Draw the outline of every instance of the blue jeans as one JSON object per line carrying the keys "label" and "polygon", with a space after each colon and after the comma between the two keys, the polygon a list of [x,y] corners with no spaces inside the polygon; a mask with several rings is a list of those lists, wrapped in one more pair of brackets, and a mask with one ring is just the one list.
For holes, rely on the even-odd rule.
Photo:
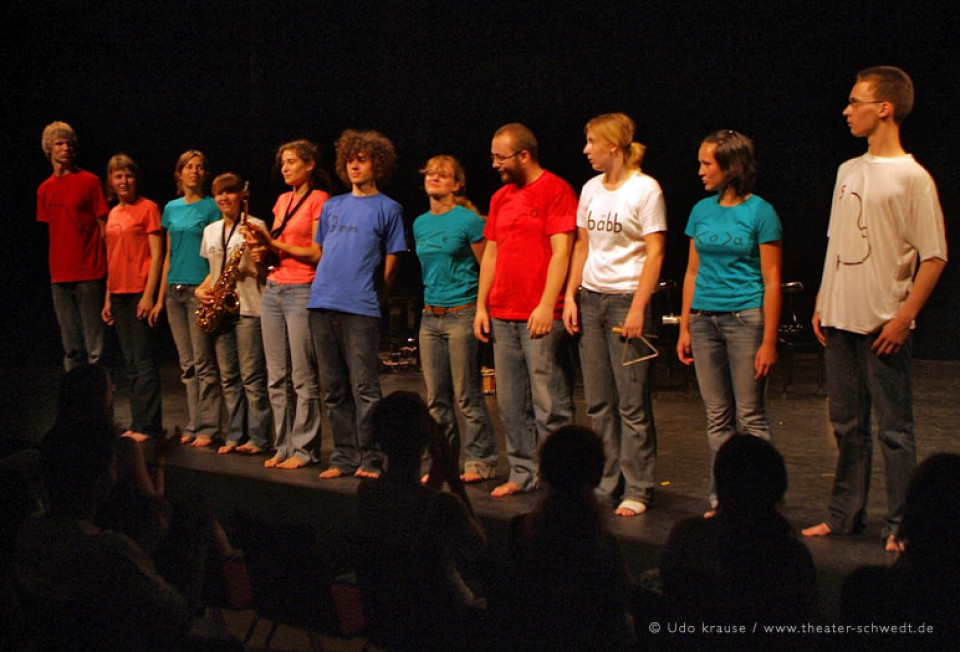
{"label": "blue jeans", "polygon": [[85,362],[95,364],[99,362],[102,355],[104,344],[104,326],[100,314],[103,307],[105,286],[103,279],[51,284],[51,289],[55,314],[60,328],[62,345],[64,350],[63,363],[65,370],[69,371]]}
{"label": "blue jeans", "polygon": [[309,312],[306,308],[310,293],[311,284],[281,284],[268,280],[261,299],[261,325],[268,381],[268,393],[273,413],[275,455],[283,460],[293,456],[307,462],[320,462],[321,413],[315,344],[311,335]]}
{"label": "blue jeans", "polygon": [[310,309],[310,322],[318,357],[323,399],[329,417],[335,445],[335,449],[330,459],[330,467],[336,468],[345,474],[351,474],[359,468],[365,471],[378,472],[382,470],[382,453],[372,442],[372,411],[382,397],[378,372],[379,318],[324,309],[316,310]]}
{"label": "blue jeans", "polygon": [[753,308],[742,311],[723,313],[692,313],[690,317],[691,346],[700,393],[705,405],[707,418],[707,434],[711,452],[709,501],[716,505],[716,487],[713,467],[717,451],[733,435],[738,433],[756,436],[769,441],[771,436],[766,410],[766,379],[755,380],[755,357],[763,338],[764,318],[762,308]]}
{"label": "blue jeans", "polygon": [[162,433],[161,398],[161,386],[153,330],[146,320],[137,318],[137,308],[143,293],[129,294],[119,294],[111,293],[111,307],[117,339],[124,357],[126,370],[130,383],[131,423],[130,430],[156,437]]}
{"label": "blue jeans", "polygon": [[220,374],[221,385],[226,409],[228,414],[227,441],[235,444],[243,441],[245,430],[251,443],[262,449],[269,447],[270,427],[270,406],[267,396],[265,368],[260,322],[260,318],[255,316],[229,316],[224,318],[220,330],[213,336]]}
{"label": "blue jeans", "polygon": [[524,321],[492,319],[499,414],[505,428],[506,453],[510,466],[509,480],[525,491],[538,488],[538,449],[540,444],[551,432],[573,421],[573,405],[568,379],[557,358],[558,350],[564,332],[561,321],[555,320],[550,333],[543,337],[531,338]]}
{"label": "blue jeans", "polygon": [[[625,340],[621,335],[612,332],[612,327],[624,324],[633,298],[632,294],[607,294],[581,289],[579,293],[579,317],[580,327],[579,348],[588,416],[592,427],[601,437],[604,444],[605,460],[604,472],[599,487],[600,492],[613,502],[618,498],[621,473],[623,477],[622,497],[648,504],[653,497],[656,453],[656,437],[650,388],[651,360],[625,366],[621,364]],[[645,317],[645,332],[652,318],[648,307]]]}
{"label": "blue jeans", "polygon": [[220,429],[221,395],[216,356],[211,337],[204,333],[197,324],[195,314],[199,303],[194,295],[195,285],[170,284],[166,292],[165,303],[169,325],[177,348],[182,381],[186,390],[188,414],[188,422],[184,429],[184,434],[213,439],[219,436]]}
{"label": "blue jeans", "polygon": [[825,328],[826,343],[825,354],[829,416],[837,442],[839,453],[834,483],[829,504],[828,524],[833,532],[841,535],[863,530],[872,468],[872,444],[871,407],[875,413],[878,429],[878,436],[886,468],[888,508],[881,534],[884,538],[896,533],[902,520],[907,486],[916,465],[916,448],[914,439],[910,366],[912,347],[910,338],[898,352],[880,357],[870,350],[878,334],[863,335],[832,328]]}
{"label": "blue jeans", "polygon": [[497,465],[497,452],[492,421],[483,395],[478,354],[479,345],[473,333],[473,324],[476,308],[468,308],[441,315],[425,312],[422,317],[419,334],[419,344],[423,371],[427,389],[427,401],[431,414],[441,426],[458,458],[460,449],[460,441],[457,415],[454,410],[454,400],[464,419],[465,429],[465,463],[468,470],[480,465],[492,471]]}

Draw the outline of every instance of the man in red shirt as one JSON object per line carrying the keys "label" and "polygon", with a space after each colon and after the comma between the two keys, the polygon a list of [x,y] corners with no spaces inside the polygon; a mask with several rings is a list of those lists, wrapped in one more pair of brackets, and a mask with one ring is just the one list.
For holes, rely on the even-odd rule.
{"label": "man in red shirt", "polygon": [[484,232],[487,243],[481,264],[474,333],[484,343],[493,335],[498,394],[499,413],[505,427],[507,455],[511,467],[508,481],[492,491],[495,498],[537,488],[538,445],[549,433],[573,420],[573,405],[568,381],[556,356],[563,333],[561,318],[563,290],[576,226],[577,198],[569,184],[539,166],[537,139],[527,127],[516,122],[501,127],[493,137],[490,159],[505,185],[493,195]]}
{"label": "man in red shirt", "polygon": [[53,174],[39,186],[37,194],[37,220],[48,225],[50,245],[49,260],[54,308],[60,328],[64,354],[63,363],[67,371],[85,362],[98,363],[103,349],[103,325],[100,315],[104,300],[104,281],[106,274],[106,257],[104,243],[105,222],[108,210],[100,181],[96,175],[78,168],[75,163],[77,138],[74,130],[65,122],[53,122],[44,129],[41,142],[43,151],[53,167]]}

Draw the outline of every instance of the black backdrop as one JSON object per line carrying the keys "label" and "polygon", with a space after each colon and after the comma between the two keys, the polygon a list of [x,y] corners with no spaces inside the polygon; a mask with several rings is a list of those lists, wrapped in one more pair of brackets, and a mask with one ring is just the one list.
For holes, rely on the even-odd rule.
{"label": "black backdrop", "polygon": [[[806,316],[819,281],[833,180],[839,162],[863,152],[866,143],[851,137],[840,114],[857,70],[872,64],[897,64],[912,74],[917,90],[916,109],[903,128],[904,144],[938,181],[952,251],[956,246],[960,179],[954,114],[960,100],[956,34],[960,33],[960,3],[812,2],[793,3],[591,2],[295,2],[288,0],[238,0],[234,2],[149,3],[127,2],[16,2],[2,9],[2,149],[4,276],[1,359],[9,362],[59,359],[59,340],[49,296],[45,228],[34,221],[35,188],[50,172],[38,145],[43,126],[54,119],[70,122],[79,133],[81,166],[103,176],[107,158],[119,150],[134,156],[146,175],[143,194],[162,204],[173,198],[172,166],[187,147],[206,151],[215,174],[230,169],[251,179],[253,215],[267,216],[283,184],[273,166],[274,149],[286,140],[305,136],[327,146],[326,166],[332,167],[331,144],[345,127],[376,128],[395,140],[399,158],[398,173],[385,191],[405,205],[408,223],[426,208],[417,170],[431,154],[453,153],[467,165],[469,195],[484,210],[499,181],[488,163],[489,137],[504,122],[525,121],[539,137],[542,163],[578,188],[592,173],[581,153],[583,123],[598,113],[622,110],[637,120],[639,140],[648,146],[644,168],[663,185],[671,228],[664,277],[682,279],[687,243],[682,233],[690,207],[704,194],[695,170],[699,139],[717,128],[734,128],[754,137],[761,168],[756,191],[776,207],[784,224],[784,279],[802,281],[809,290],[799,305]],[[958,272],[952,263],[922,316],[915,343],[918,357],[960,359]],[[396,293],[416,294],[419,278],[416,257],[406,257]]]}

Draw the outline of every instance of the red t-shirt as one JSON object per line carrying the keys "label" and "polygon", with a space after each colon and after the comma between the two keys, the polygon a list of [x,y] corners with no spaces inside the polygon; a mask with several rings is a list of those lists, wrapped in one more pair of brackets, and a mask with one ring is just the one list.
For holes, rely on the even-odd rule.
{"label": "red t-shirt", "polygon": [[116,205],[109,213],[106,228],[106,244],[108,269],[107,288],[111,293],[140,293],[144,291],[151,263],[151,257],[148,234],[161,233],[161,215],[157,204],[150,200],[142,197],[129,206]]}
{"label": "red t-shirt", "polygon": [[[569,184],[546,170],[534,181],[521,187],[514,184],[505,185],[493,195],[483,237],[497,244],[495,275],[489,298],[489,309],[492,317],[507,320],[526,320],[539,303],[545,286],[549,264],[552,254],[550,236],[574,231],[576,227],[577,198]],[[560,319],[562,312],[563,292],[559,292],[553,318]]]}
{"label": "red t-shirt", "polygon": [[101,279],[106,275],[106,255],[99,220],[106,217],[108,210],[99,179],[88,171],[78,170],[60,177],[53,175],[39,186],[37,194],[37,220],[48,224],[50,245],[49,250],[49,262],[51,282],[60,283]]}

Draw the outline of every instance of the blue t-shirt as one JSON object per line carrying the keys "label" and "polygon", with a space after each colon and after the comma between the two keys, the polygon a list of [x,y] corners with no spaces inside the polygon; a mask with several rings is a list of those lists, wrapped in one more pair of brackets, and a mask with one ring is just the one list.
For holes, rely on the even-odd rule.
{"label": "blue t-shirt", "polygon": [[427,212],[418,217],[413,224],[413,233],[416,246],[416,252],[421,264],[424,287],[424,300],[427,305],[443,307],[461,306],[476,301],[479,269],[471,245],[483,239],[484,221],[476,212],[458,205],[447,212],[439,215]]}
{"label": "blue t-shirt", "polygon": [[209,272],[208,261],[199,254],[204,231],[207,225],[221,218],[221,214],[213,198],[207,197],[188,205],[182,197],[169,202],[164,208],[161,225],[168,232],[170,247],[170,264],[167,277],[167,283],[197,285],[203,282]]}
{"label": "blue t-shirt", "polygon": [[692,305],[693,309],[723,312],[731,312],[761,307],[763,303],[764,285],[762,276],[759,244],[782,240],[782,227],[778,216],[771,205],[754,194],[742,203],[731,207],[719,205],[716,195],[701,200],[692,209],[685,232],[694,242],[699,259],[699,266]]}
{"label": "blue t-shirt", "polygon": [[330,198],[324,203],[314,241],[321,245],[322,253],[311,289],[308,308],[336,310],[349,313],[375,317],[380,317],[378,289],[380,282],[374,275],[385,254],[394,254],[406,251],[401,205],[383,194],[359,197],[349,193]]}

